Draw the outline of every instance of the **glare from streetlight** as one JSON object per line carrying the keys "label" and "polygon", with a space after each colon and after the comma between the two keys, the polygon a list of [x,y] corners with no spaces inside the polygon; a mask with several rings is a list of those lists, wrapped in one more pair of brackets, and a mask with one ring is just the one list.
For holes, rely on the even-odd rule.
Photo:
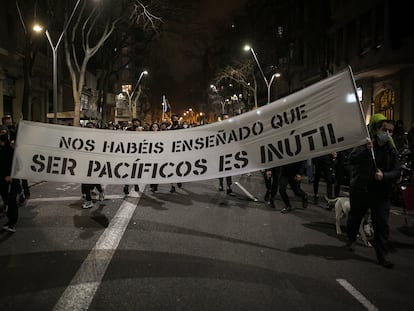
{"label": "glare from streetlight", "polygon": [[249,45],[245,45],[244,48],[245,51],[247,51],[251,50],[251,47]]}
{"label": "glare from streetlight", "polygon": [[144,72],[143,70],[143,74],[146,75],[148,74],[148,71],[145,70]]}
{"label": "glare from streetlight", "polygon": [[35,24],[33,27],[33,31],[37,32],[38,33],[43,32],[44,27],[39,24]]}

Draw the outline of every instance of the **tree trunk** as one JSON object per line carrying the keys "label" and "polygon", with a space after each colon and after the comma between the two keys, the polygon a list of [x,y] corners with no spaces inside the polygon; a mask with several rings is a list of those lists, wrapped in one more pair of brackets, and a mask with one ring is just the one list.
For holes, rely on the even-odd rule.
{"label": "tree trunk", "polygon": [[22,104],[21,109],[22,119],[29,120],[31,119],[30,111],[31,101],[32,85],[31,81],[32,77],[32,69],[34,61],[34,52],[32,52],[32,39],[30,34],[25,34],[25,54],[23,66],[24,76],[23,94],[22,99]]}

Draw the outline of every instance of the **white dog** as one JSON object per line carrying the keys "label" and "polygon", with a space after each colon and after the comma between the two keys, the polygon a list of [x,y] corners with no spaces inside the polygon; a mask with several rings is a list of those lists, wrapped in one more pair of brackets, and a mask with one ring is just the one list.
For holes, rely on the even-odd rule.
{"label": "white dog", "polygon": [[[350,201],[348,197],[338,197],[334,199],[328,199],[326,196],[325,198],[329,205],[330,204],[335,204],[335,219],[336,231],[338,235],[342,234],[341,225],[340,227],[341,218],[343,217],[347,217],[349,213],[351,207],[350,205]],[[361,222],[359,229],[359,234],[364,243],[367,247],[372,247],[371,243],[367,240],[366,230],[364,230],[364,224],[368,218],[369,216],[369,211],[365,216]]]}

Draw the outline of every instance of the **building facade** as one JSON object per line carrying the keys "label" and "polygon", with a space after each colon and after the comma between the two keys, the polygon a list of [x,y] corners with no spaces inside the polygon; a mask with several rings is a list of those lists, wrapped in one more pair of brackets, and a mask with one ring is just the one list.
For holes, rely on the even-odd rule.
{"label": "building facade", "polygon": [[[302,88],[319,80],[343,70],[350,66],[354,75],[367,122],[373,113],[382,113],[390,119],[403,121],[407,131],[414,122],[414,25],[407,2],[402,1],[378,0],[336,0],[330,1],[320,0],[302,1],[303,10],[292,10],[294,15],[293,19],[304,21],[301,27],[296,28],[295,36],[297,40],[288,42],[292,47],[290,63],[291,76],[288,84],[282,80],[274,89],[274,93],[285,94],[290,91]],[[327,11],[319,9],[329,4]]]}

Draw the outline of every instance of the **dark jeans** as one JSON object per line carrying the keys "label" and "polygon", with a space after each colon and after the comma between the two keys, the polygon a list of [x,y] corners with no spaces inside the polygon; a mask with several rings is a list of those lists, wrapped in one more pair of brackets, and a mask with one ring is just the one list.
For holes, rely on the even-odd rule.
{"label": "dark jeans", "polygon": [[387,255],[388,251],[389,227],[390,200],[385,200],[377,193],[350,190],[350,201],[351,209],[348,216],[347,225],[347,233],[349,241],[356,241],[360,225],[363,218],[368,210],[369,208],[371,211],[371,216],[374,233],[373,245],[378,259],[382,259]]}
{"label": "dark jeans", "polygon": [[274,167],[270,169],[272,174],[273,175],[269,178],[266,174],[266,173],[268,170],[265,171],[264,176],[265,184],[267,192],[270,196],[272,198],[274,198],[276,196],[278,189],[279,185],[279,181],[281,169],[280,167]]}
{"label": "dark jeans", "polygon": [[315,166],[315,171],[313,185],[313,192],[315,196],[318,195],[319,185],[320,180],[323,174],[324,178],[325,176],[327,191],[327,196],[328,198],[332,198],[332,194],[333,188],[334,178],[333,174],[334,172],[332,167],[328,165],[318,164],[316,165]]}
{"label": "dark jeans", "polygon": [[86,201],[92,201],[91,195],[91,191],[95,188],[101,193],[103,192],[102,186],[99,184],[81,184],[81,192],[86,195],[85,196]]}
{"label": "dark jeans", "polygon": [[279,179],[279,192],[281,197],[283,201],[287,207],[291,207],[289,197],[287,194],[287,187],[289,184],[292,191],[293,191],[295,195],[302,198],[302,200],[307,196],[305,192],[301,189],[300,184],[301,183],[294,179],[294,177],[289,177],[282,175],[281,175]]}
{"label": "dark jeans", "polygon": [[3,180],[0,183],[0,188],[1,196],[5,206],[8,206],[7,214],[8,220],[8,225],[16,225],[18,218],[18,212],[17,197],[19,193],[20,185],[20,181],[17,179],[12,179],[12,183],[8,183]]}
{"label": "dark jeans", "polygon": [[26,198],[29,198],[30,196],[30,189],[28,184],[28,180],[24,179],[21,180],[21,184],[23,191],[23,192]]}
{"label": "dark jeans", "polygon": [[[232,180],[231,176],[227,176],[226,179],[227,188],[230,188],[232,184]],[[224,178],[219,178],[219,183],[220,187],[224,188],[223,187]]]}
{"label": "dark jeans", "polygon": [[342,182],[344,178],[345,174],[345,169],[343,165],[344,164],[338,164],[336,168],[335,167],[334,181],[333,179],[334,185],[334,193],[335,197],[339,197],[341,189]]}

